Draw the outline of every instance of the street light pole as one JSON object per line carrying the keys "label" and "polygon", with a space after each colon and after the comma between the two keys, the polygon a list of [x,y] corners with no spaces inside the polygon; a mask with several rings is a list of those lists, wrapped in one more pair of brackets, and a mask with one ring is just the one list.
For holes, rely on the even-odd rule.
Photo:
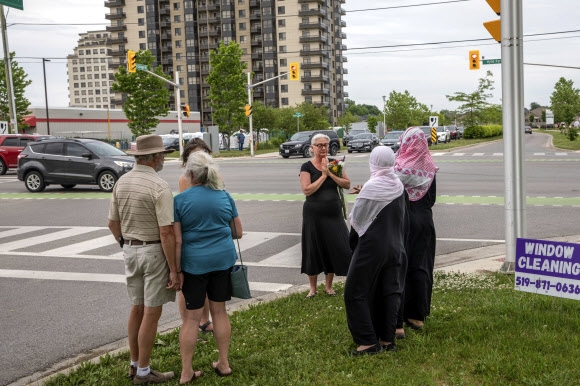
{"label": "street light pole", "polygon": [[43,67],[44,81],[45,101],[47,130],[47,134],[50,135],[49,113],[48,105],[47,92],[46,74],[45,67],[45,62],[50,61],[49,59],[43,58],[42,59]]}
{"label": "street light pole", "polygon": [[386,124],[385,108],[386,100],[386,96],[383,95],[382,97],[383,101],[383,129],[385,131],[381,134],[385,135],[387,131]]}

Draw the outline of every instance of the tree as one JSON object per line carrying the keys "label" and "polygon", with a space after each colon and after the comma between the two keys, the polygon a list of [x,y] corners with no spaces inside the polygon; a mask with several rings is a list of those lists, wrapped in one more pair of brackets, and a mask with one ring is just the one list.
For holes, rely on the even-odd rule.
{"label": "tree", "polygon": [[553,92],[550,98],[551,106],[556,122],[564,122],[568,123],[572,122],[580,111],[580,90],[573,88],[573,80],[566,80],[565,78],[561,77],[556,84]]}
{"label": "tree", "polygon": [[[13,51],[10,55],[10,60],[14,98],[16,107],[17,127],[22,128],[28,127],[24,123],[24,116],[25,116],[31,113],[28,109],[30,102],[24,95],[26,87],[30,85],[32,81],[27,79],[28,75],[24,71],[13,58],[15,54]],[[6,68],[6,64],[4,60],[0,60],[0,121],[12,122],[13,117],[9,116],[9,102],[8,93]]]}
{"label": "tree", "polygon": [[352,127],[352,123],[358,122],[358,119],[349,112],[347,110],[346,114],[338,118],[338,123],[346,132],[350,131],[351,127]]}
{"label": "tree", "polygon": [[530,105],[530,110],[533,110],[541,107],[541,105],[535,102],[532,102]]}
{"label": "tree", "polygon": [[486,107],[482,109],[480,116],[481,118],[481,122],[485,124],[502,124],[502,104],[491,104]]}
{"label": "tree", "polygon": [[345,99],[345,104],[349,106],[346,110],[347,114],[349,112],[354,116],[362,117],[370,115],[380,115],[381,111],[375,106],[366,104],[357,105],[356,102],[350,99]]}
{"label": "tree", "polygon": [[[138,136],[151,134],[159,123],[158,116],[166,116],[169,111],[169,101],[170,93],[164,81],[144,71],[139,70],[134,73],[129,73],[125,67],[121,66],[115,74],[115,81],[111,86],[113,91],[128,94],[122,108],[129,121],[128,126],[134,136]],[[136,63],[146,65],[150,68],[155,60],[150,51],[140,51],[136,52]],[[171,79],[163,73],[161,66],[157,66],[152,72],[166,79]],[[181,107],[177,106],[178,114]]]}
{"label": "tree", "polygon": [[259,140],[259,134],[260,130],[266,128],[270,130],[274,129],[278,118],[277,109],[268,106],[264,106],[262,102],[258,101],[253,103],[252,108],[252,117],[253,129],[256,133],[256,142],[260,141]]}
{"label": "tree", "polygon": [[[300,131],[314,130],[319,129],[327,129],[330,125],[327,107],[322,106],[320,107],[316,106],[309,102],[304,102],[294,107],[284,108],[278,110],[278,128],[284,132],[288,136],[294,133],[298,130],[298,120],[299,118]],[[305,116],[298,118],[292,116],[297,112],[301,113]]]}
{"label": "tree", "polygon": [[471,93],[459,92],[455,92],[454,95],[446,95],[449,101],[455,101],[464,103],[457,108],[460,113],[461,114],[465,115],[463,121],[466,128],[474,127],[479,125],[483,116],[483,111],[488,105],[487,99],[491,97],[490,91],[494,90],[492,77],[493,75],[491,71],[487,71],[486,78],[480,78],[477,90]]}
{"label": "tree", "polygon": [[370,115],[367,118],[367,127],[371,133],[376,133],[376,127],[378,123],[376,116]]}
{"label": "tree", "polygon": [[422,124],[422,116],[423,112],[420,111],[420,106],[416,99],[406,90],[402,94],[395,91],[390,92],[388,100],[385,103],[385,119],[389,128],[404,130],[411,125],[411,122],[415,122],[419,119]]}
{"label": "tree", "polygon": [[207,79],[207,82],[210,86],[209,93],[210,105],[213,110],[212,117],[219,127],[219,131],[228,136],[228,144],[227,149],[230,149],[229,142],[229,138],[233,132],[246,125],[247,119],[245,116],[243,108],[247,102],[247,94],[246,89],[247,81],[244,71],[247,67],[247,62],[241,60],[244,53],[236,42],[231,41],[226,45],[222,40],[219,46],[216,50],[210,50],[210,74]]}

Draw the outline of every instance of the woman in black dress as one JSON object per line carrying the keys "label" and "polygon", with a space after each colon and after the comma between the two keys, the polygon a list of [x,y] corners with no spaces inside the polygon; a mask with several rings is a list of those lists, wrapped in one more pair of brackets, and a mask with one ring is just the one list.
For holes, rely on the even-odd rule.
{"label": "woman in black dress", "polygon": [[311,146],[314,156],[312,160],[303,164],[300,173],[300,182],[302,191],[306,196],[306,200],[303,206],[302,247],[302,258],[301,273],[308,274],[310,289],[307,299],[316,295],[317,277],[321,272],[325,272],[325,292],[332,296],[336,295],[332,287],[333,275],[345,276],[348,271],[351,255],[348,239],[348,231],[342,212],[342,206],[338,191],[339,188],[350,189],[350,181],[345,172],[339,177],[331,173],[328,168],[329,160],[327,156],[329,148],[329,137],[323,134],[315,134],[311,140]]}
{"label": "woman in black dress", "polygon": [[354,252],[345,285],[345,304],[348,326],[355,342],[358,346],[350,355],[374,354],[384,351],[396,351],[396,346],[394,342],[397,317],[404,285],[406,262],[404,239],[405,235],[405,204],[404,187],[394,172],[395,156],[389,147],[384,146],[373,149],[369,161],[372,176],[361,189],[350,214],[351,227],[350,238]]}
{"label": "woman in black dress", "polygon": [[431,298],[432,294],[436,239],[432,208],[436,200],[436,183],[435,176],[438,169],[433,162],[425,135],[419,128],[408,128],[401,137],[401,146],[397,153],[395,172],[401,180],[408,195],[408,200],[407,210],[409,222],[409,228],[406,245],[408,263],[405,286],[404,299],[399,315],[397,333],[398,337],[404,337],[403,322],[413,329],[422,329],[426,318],[430,313]]}

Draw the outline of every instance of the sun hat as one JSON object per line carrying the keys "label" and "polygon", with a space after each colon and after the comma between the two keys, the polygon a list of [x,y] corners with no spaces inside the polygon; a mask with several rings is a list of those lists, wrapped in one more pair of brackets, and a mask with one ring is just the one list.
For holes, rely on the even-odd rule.
{"label": "sun hat", "polygon": [[163,143],[163,139],[158,135],[153,134],[140,136],[136,139],[136,150],[132,151],[131,150],[125,151],[129,154],[134,155],[145,155],[161,153],[170,153],[174,151],[174,149],[166,150]]}

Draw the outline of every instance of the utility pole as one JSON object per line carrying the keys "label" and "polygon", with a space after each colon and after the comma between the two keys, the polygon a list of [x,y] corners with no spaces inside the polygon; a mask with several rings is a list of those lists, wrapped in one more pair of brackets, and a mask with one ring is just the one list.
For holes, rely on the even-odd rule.
{"label": "utility pole", "polygon": [[47,61],[51,61],[48,59],[42,58],[43,67],[44,81],[45,101],[46,114],[47,130],[47,134],[50,135],[49,110],[48,107],[47,88],[46,78],[45,63]]}
{"label": "utility pole", "polygon": [[383,101],[383,110],[382,108],[383,114],[383,131],[384,129],[383,135],[386,135],[387,132],[386,123],[385,107],[386,101],[386,96],[383,95],[382,97]]}
{"label": "utility pole", "polygon": [[18,134],[17,117],[17,113],[15,103],[13,83],[9,47],[7,35],[6,24],[4,9],[3,5],[0,4],[0,27],[2,31],[2,37],[6,71],[6,80],[8,101],[9,113],[10,119],[9,120],[12,125],[12,132]]}

